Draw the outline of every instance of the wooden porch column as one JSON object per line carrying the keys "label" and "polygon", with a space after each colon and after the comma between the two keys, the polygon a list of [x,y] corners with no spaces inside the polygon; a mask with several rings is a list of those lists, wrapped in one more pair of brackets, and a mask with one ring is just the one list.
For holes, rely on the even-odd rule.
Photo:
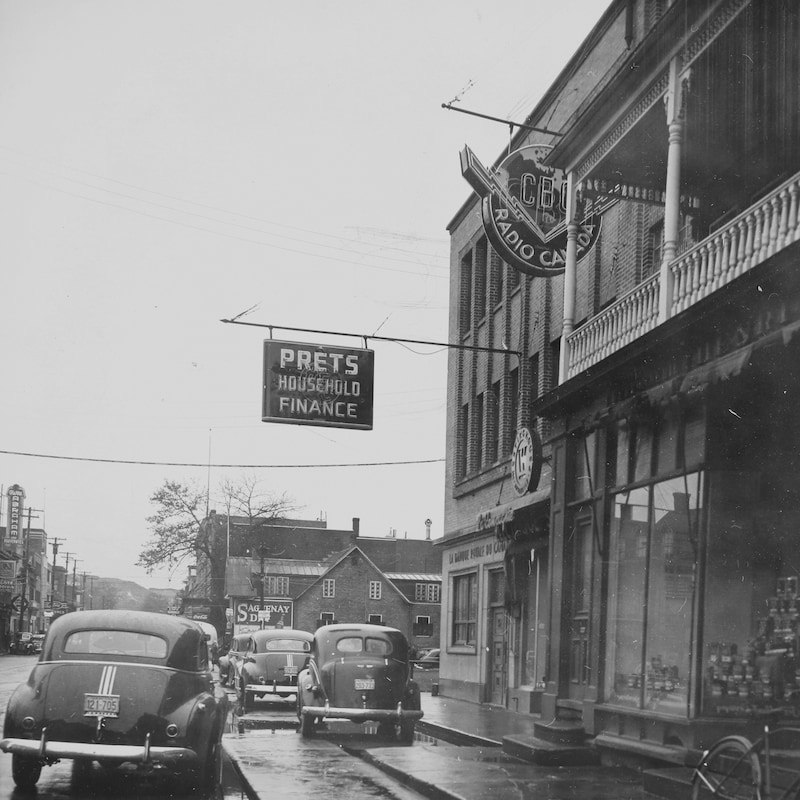
{"label": "wooden porch column", "polygon": [[669,85],[665,98],[667,121],[669,133],[668,146],[665,197],[664,228],[664,244],[660,271],[659,304],[659,324],[670,318],[673,295],[673,280],[669,265],[676,258],[679,233],[681,185],[681,159],[685,125],[684,109],[683,86],[689,75],[681,72],[679,61],[676,57],[671,63]]}
{"label": "wooden porch column", "polygon": [[575,218],[576,212],[576,198],[574,176],[574,171],[567,174],[567,205],[566,211],[567,227],[567,238],[564,281],[563,314],[563,320],[558,377],[559,385],[568,379],[570,358],[568,337],[573,332],[575,319],[577,263],[577,238],[579,227]]}

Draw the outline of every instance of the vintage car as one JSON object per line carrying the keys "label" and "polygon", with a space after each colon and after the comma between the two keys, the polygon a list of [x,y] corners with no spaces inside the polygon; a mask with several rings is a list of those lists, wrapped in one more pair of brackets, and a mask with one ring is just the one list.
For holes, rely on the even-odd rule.
{"label": "vintage car", "polygon": [[304,631],[289,629],[270,629],[253,632],[249,637],[240,669],[238,693],[245,713],[252,708],[255,700],[295,697],[297,693],[297,677],[311,650],[313,635]]}
{"label": "vintage car", "polygon": [[238,685],[238,678],[240,666],[245,653],[250,634],[237,634],[232,638],[229,648],[218,658],[218,665],[220,682],[223,686],[228,685],[234,688]]}
{"label": "vintage car", "polygon": [[221,770],[221,739],[229,705],[224,691],[215,689],[204,631],[192,620],[163,614],[114,610],[71,612],[53,621],[40,656],[27,681],[15,690],[8,703],[0,750],[12,754],[12,777],[19,788],[30,789],[37,783],[43,766],[68,758],[84,769],[96,761],[108,767],[131,763],[137,772],[179,778],[184,786],[213,789]]}
{"label": "vintage car", "polygon": [[333,624],[320,627],[314,636],[311,653],[307,665],[298,677],[297,712],[303,737],[312,737],[318,724],[328,719],[344,719],[356,722],[377,721],[379,735],[397,734],[402,742],[413,743],[416,721],[422,717],[419,688],[413,678],[408,643],[403,633],[395,628],[369,624]]}

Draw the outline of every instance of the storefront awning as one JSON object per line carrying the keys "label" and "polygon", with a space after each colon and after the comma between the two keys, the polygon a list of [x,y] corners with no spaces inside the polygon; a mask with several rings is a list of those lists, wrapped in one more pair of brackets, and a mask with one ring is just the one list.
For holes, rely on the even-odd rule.
{"label": "storefront awning", "polygon": [[753,345],[749,345],[703,365],[692,370],[684,377],[680,387],[680,393],[686,394],[702,390],[705,386],[712,385],[739,375],[744,368],[748,365],[752,357]]}
{"label": "storefront awning", "polygon": [[490,530],[513,522],[515,515],[523,509],[530,508],[550,498],[550,486],[543,489],[523,495],[507,503],[494,506],[479,512],[477,519],[478,530]]}

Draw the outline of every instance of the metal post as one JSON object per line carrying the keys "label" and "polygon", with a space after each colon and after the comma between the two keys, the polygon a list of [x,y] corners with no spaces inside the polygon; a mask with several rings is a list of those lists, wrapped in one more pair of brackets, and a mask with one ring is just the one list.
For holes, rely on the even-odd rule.
{"label": "metal post", "polygon": [[20,597],[20,604],[18,626],[18,631],[23,633],[24,621],[24,614],[26,603],[27,580],[28,570],[29,543],[31,516],[31,508],[28,508],[28,513],[27,528],[23,545],[22,576],[22,585]]}

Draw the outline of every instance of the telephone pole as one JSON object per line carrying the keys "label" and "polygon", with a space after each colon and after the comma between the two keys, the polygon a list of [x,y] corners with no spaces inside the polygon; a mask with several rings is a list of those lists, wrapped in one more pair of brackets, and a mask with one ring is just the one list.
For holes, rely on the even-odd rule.
{"label": "telephone pole", "polygon": [[54,609],[55,595],[55,572],[56,560],[60,544],[66,541],[62,538],[54,537],[51,542],[51,544],[53,551],[53,558],[51,568],[50,606],[51,615]]}

